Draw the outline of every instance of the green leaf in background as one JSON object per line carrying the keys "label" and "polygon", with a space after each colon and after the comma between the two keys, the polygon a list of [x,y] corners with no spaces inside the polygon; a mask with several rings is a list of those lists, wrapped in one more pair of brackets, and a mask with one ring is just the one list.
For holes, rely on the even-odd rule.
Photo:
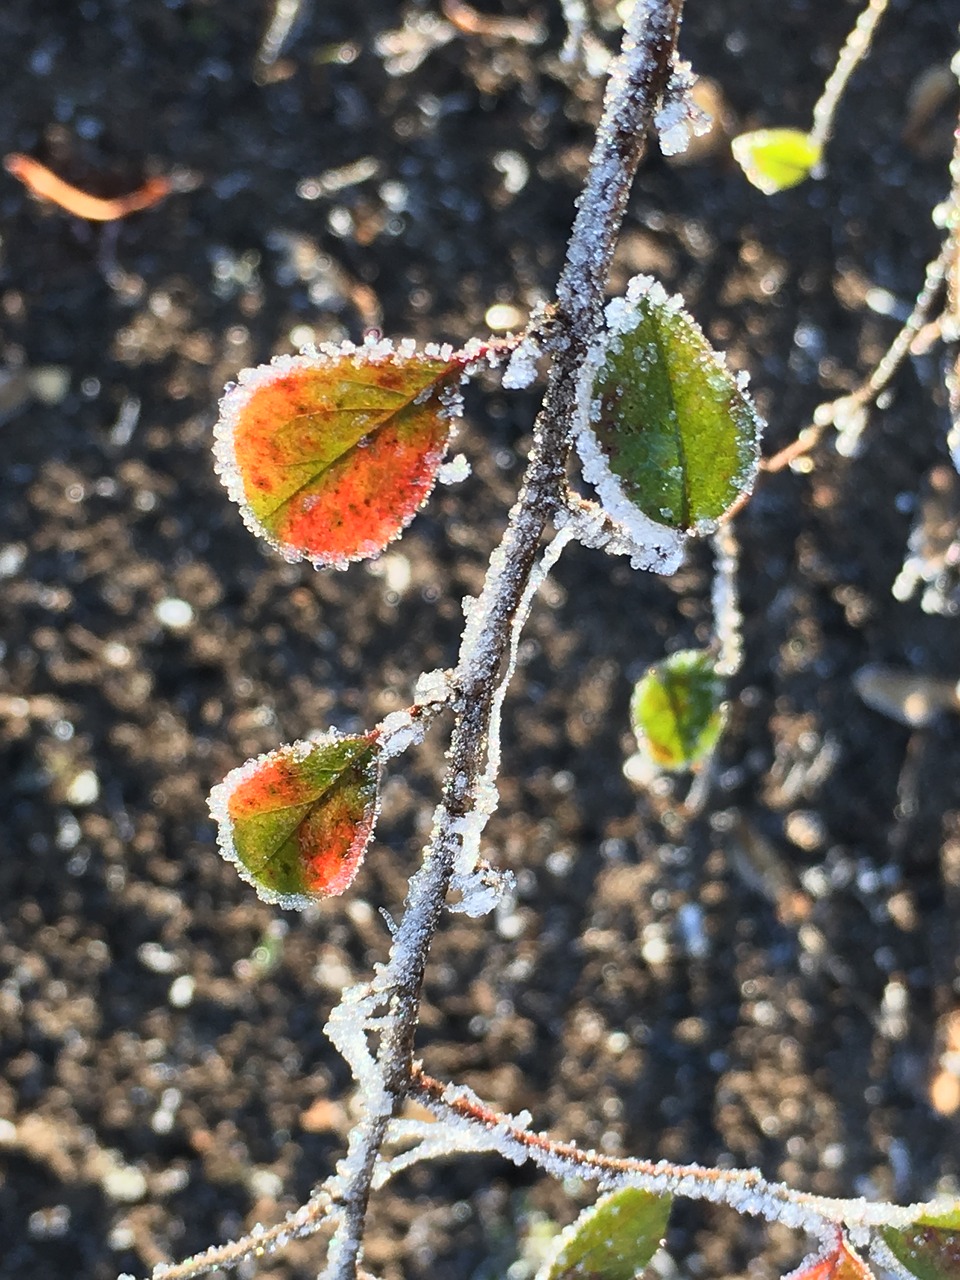
{"label": "green leaf in background", "polygon": [[555,1252],[537,1274],[536,1280],[634,1280],[645,1268],[660,1245],[666,1229],[671,1203],[671,1196],[658,1196],[635,1187],[626,1187],[603,1196],[558,1237]]}
{"label": "green leaf in background", "polygon": [[[752,488],[758,465],[761,419],[738,378],[729,370],[677,298],[669,298],[661,286],[647,276],[631,280],[625,299],[616,300],[607,306],[607,336],[586,372],[592,379],[589,398],[589,430],[581,430],[577,439],[586,478],[596,485],[603,505],[616,517],[624,499],[657,525],[692,533],[713,533],[720,518]],[[608,501],[601,462],[610,470],[617,490]]]}
{"label": "green leaf in background", "polygon": [[716,671],[714,658],[706,651],[682,650],[653,666],[634,688],[630,707],[632,724],[641,751],[657,766],[670,770],[690,769],[700,763],[714,748],[724,725],[724,682]]}
{"label": "green leaf in background", "polygon": [[733,156],[750,182],[765,194],[770,195],[797,185],[809,177],[822,160],[822,146],[809,135],[801,130],[789,128],[760,129],[740,135],[731,141]]}
{"label": "green leaf in background", "polygon": [[355,876],[372,834],[377,809],[380,765],[379,735],[374,732],[358,736],[327,735],[326,739],[289,744],[250,761],[230,773],[211,793],[209,807],[219,826],[218,839],[222,854],[237,865],[242,878],[254,886],[263,900],[298,909],[318,900],[343,893]]}
{"label": "green leaf in background", "polygon": [[925,1215],[916,1222],[905,1228],[883,1227],[880,1233],[884,1242],[898,1261],[919,1280],[960,1280],[960,1211],[955,1210],[941,1214]]}

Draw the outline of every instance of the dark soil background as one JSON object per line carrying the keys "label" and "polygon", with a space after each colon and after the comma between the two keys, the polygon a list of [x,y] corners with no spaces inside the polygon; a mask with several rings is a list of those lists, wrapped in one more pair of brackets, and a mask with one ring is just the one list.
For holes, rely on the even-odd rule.
{"label": "dark soil background", "polygon": [[[349,1076],[321,1030],[339,990],[387,952],[381,907],[397,914],[436,800],[446,729],[392,767],[379,834],[354,891],[300,918],[262,905],[216,853],[206,792],[241,759],[321,727],[364,727],[408,702],[416,675],[454,660],[464,593],[476,591],[518,483],[538,397],[501,392],[492,374],[471,391],[460,441],[474,476],[436,496],[382,561],[341,574],[284,565],[249,537],[214,476],[209,453],[217,394],[238,369],[309,340],[359,338],[365,329],[456,342],[481,332],[494,303],[526,312],[554,286],[598,112],[600,84],[561,66],[558,4],[541,4],[542,42],[444,32],[432,5],[322,0],[307,4],[274,64],[256,58],[273,10],[268,0],[5,0],[0,17],[0,149],[30,153],[85,190],[111,196],[178,167],[196,186],[105,230],[38,203],[0,172],[0,554],[3,666],[0,688],[0,1276],[100,1280],[182,1256],[295,1208],[338,1159],[351,1122]],[[818,1192],[913,1199],[958,1189],[960,734],[950,712],[915,731],[866,707],[851,680],[865,662],[886,662],[923,676],[960,676],[956,619],[891,595],[916,519],[944,508],[948,542],[955,529],[939,367],[934,355],[909,363],[853,460],[823,446],[813,473],[765,477],[739,520],[746,648],[707,818],[684,824],[685,779],[643,791],[625,778],[630,683],[667,650],[709,638],[709,556],[698,546],[672,581],[641,575],[592,551],[569,550],[534,609],[508,707],[501,809],[488,830],[488,855],[518,875],[518,901],[480,922],[449,916],[433,955],[420,1040],[425,1064],[562,1136],[617,1152],[753,1166]],[[860,5],[828,0],[690,0],[681,46],[713,86],[721,127],[699,157],[682,165],[651,154],[641,172],[618,259],[616,287],[644,269],[681,291],[708,334],[751,373],[773,452],[796,435],[817,403],[853,386],[885,348],[906,312],[939,241],[929,212],[945,195],[956,101],[944,79],[959,16],[952,0],[895,1],[841,107],[826,179],[767,200],[730,163],[728,135],[759,124],[803,124]],[[545,1216],[567,1222],[591,1196],[489,1159],[420,1169],[374,1200],[367,1264],[383,1280],[525,1280]],[[767,1276],[797,1264],[808,1242],[720,1211],[678,1207],[667,1246],[685,1276]],[[261,1267],[262,1276],[310,1277],[323,1262],[319,1239]],[[613,5],[594,0],[598,34],[615,44]],[[527,17],[524,4],[483,0],[485,13]]]}

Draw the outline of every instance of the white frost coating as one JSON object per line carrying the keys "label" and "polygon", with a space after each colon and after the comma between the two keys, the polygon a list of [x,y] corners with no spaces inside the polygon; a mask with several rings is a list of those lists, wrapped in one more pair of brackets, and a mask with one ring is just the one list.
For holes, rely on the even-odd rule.
{"label": "white frost coating", "polygon": [[672,1194],[683,1198],[727,1205],[738,1212],[806,1231],[821,1238],[835,1237],[835,1224],[847,1227],[852,1234],[881,1226],[906,1227],[924,1215],[955,1210],[954,1200],[905,1206],[830,1198],[795,1190],[784,1184],[767,1181],[757,1169],[713,1169],[694,1164],[687,1165],[626,1159],[613,1161],[594,1152],[552,1140],[548,1134],[529,1134],[530,1116],[526,1112],[514,1117],[502,1112],[493,1123],[492,1114],[468,1088],[447,1086],[440,1101],[421,1095],[421,1099],[440,1120],[448,1123],[455,1119],[482,1130],[495,1144],[493,1148],[504,1158],[518,1164],[530,1160],[559,1180],[572,1176],[597,1180],[605,1190],[632,1185],[659,1195]]}
{"label": "white frost coating", "polygon": [[382,977],[383,966],[377,966],[378,974],[372,983],[361,983],[345,989],[339,1002],[332,1011],[324,1029],[331,1042],[347,1063],[358,1086],[358,1097],[364,1116],[377,1116],[388,1114],[392,1109],[392,1101],[384,1085],[383,1073],[370,1049],[367,1034],[377,1026],[376,1013],[384,1007],[383,990],[378,989],[377,976]]}
{"label": "white frost coating", "polygon": [[[156,1263],[151,1273],[152,1280],[161,1280],[175,1271],[183,1275],[198,1276],[219,1268],[234,1268],[247,1259],[272,1254],[286,1248],[291,1241],[311,1236],[332,1222],[339,1223],[342,1219],[342,1210],[332,1204],[325,1185],[314,1190],[307,1202],[286,1216],[280,1223],[268,1228],[257,1223],[248,1234],[236,1240],[212,1246],[177,1264]],[[125,1272],[117,1280],[135,1280]]]}
{"label": "white frost coating", "polygon": [[713,540],[715,567],[711,596],[714,619],[714,630],[720,645],[720,652],[716,667],[717,673],[726,677],[735,675],[740,669],[743,659],[742,618],[736,581],[739,561],[739,546],[730,521],[719,526]]}
{"label": "white frost coating", "polygon": [[[619,480],[612,472],[587,422],[581,417],[575,439],[584,477],[596,490],[603,508],[619,528],[617,532],[627,546],[633,568],[669,575],[677,571],[682,560],[685,540],[683,533],[658,524],[645,515],[625,494]],[[592,390],[593,372],[588,382]]]}
{"label": "white frost coating", "polygon": [[502,378],[502,386],[506,389],[523,389],[532,385],[536,379],[538,371],[537,363],[542,354],[541,346],[532,335],[527,335],[513,351]]}
{"label": "white frost coating", "polygon": [[467,864],[463,871],[456,865],[451,882],[451,888],[458,890],[461,895],[460,900],[454,903],[448,903],[448,909],[453,913],[464,914],[472,918],[479,918],[493,911],[505,898],[515,893],[516,879],[512,871],[492,867],[484,860],[474,858],[473,865],[468,865],[473,851],[469,846],[461,845],[460,855]]}
{"label": "white frost coating", "polygon": [[[455,1114],[443,1120],[430,1121],[401,1119],[392,1120],[388,1127],[386,1142],[392,1146],[411,1144],[406,1150],[379,1160],[372,1183],[374,1189],[379,1189],[404,1169],[423,1160],[448,1158],[462,1154],[498,1153],[500,1136],[495,1132]],[[525,1113],[528,1124],[530,1116]]]}
{"label": "white frost coating", "polygon": [[[565,514],[567,520],[575,526],[574,535],[583,546],[593,549],[602,550],[611,555],[623,555],[630,558],[631,567],[636,570],[648,569],[649,550],[644,546],[639,546],[626,528],[615,520],[598,504],[584,500],[579,500],[575,509],[565,513],[558,513],[558,520]],[[668,567],[661,571],[667,573],[676,571],[668,563]]]}
{"label": "white frost coating", "polygon": [[426,724],[421,720],[415,719],[408,708],[391,713],[382,720],[377,727],[380,737],[381,758],[385,760],[398,756],[413,746],[422,742],[426,731]]}
{"label": "white frost coating", "polygon": [[[284,559],[292,563],[305,560],[316,568],[346,568],[350,562],[375,557],[384,549],[375,539],[363,542],[352,556],[340,557],[306,554],[298,547],[282,542],[263,526],[248,503],[242,475],[236,455],[235,434],[244,412],[257,391],[293,371],[332,368],[346,360],[356,368],[381,364],[401,364],[424,360],[450,361],[455,354],[451,344],[428,344],[420,356],[410,339],[403,340],[396,349],[391,341],[370,334],[359,347],[352,343],[309,345],[302,348],[300,355],[277,355],[267,364],[241,370],[236,383],[228,383],[219,406],[219,416],[214,428],[214,470],[238,507],[244,524],[255,536],[263,538]],[[442,447],[428,454],[430,466],[439,470],[449,440],[453,437],[456,420],[462,415],[462,396],[458,387],[446,386],[441,391],[440,415],[450,423],[450,432]],[[396,539],[416,512],[409,514],[392,540]],[[434,388],[429,387],[424,394],[430,394]]]}
{"label": "white frost coating", "polygon": [[[318,746],[333,745],[355,735],[343,734],[336,730],[328,730],[308,740],[299,740],[250,759],[228,773],[222,781],[213,787],[207,801],[208,809],[217,825],[217,842],[219,850],[225,860],[235,865],[241,879],[252,886],[261,900],[291,910],[302,910],[314,904],[316,898],[303,894],[282,894],[262,885],[240,860],[235,847],[233,822],[229,814],[229,802],[234,791],[270,760],[282,757],[298,763],[314,752]],[[371,834],[379,809],[380,799],[378,794],[371,827]]]}
{"label": "white frost coating", "polygon": [[[503,700],[516,666],[520,635],[535,595],[566,545],[575,534],[573,523],[562,526],[543,553],[539,564],[533,567],[511,622],[510,641],[506,664],[492,700],[488,735],[486,767],[475,785],[472,810],[453,825],[452,832],[460,841],[449,888],[461,894],[461,901],[450,908],[474,916],[485,914],[496,906],[510,886],[503,873],[494,880],[490,866],[480,864],[480,841],[482,833],[499,802],[496,780],[500,770],[500,738]],[[515,570],[502,543],[493,553],[481,597],[464,604],[466,623],[461,641],[460,658],[455,683],[462,687],[485,642],[485,628],[493,603],[503,597],[503,581]],[[517,510],[516,506],[510,517],[512,522]]]}
{"label": "white frost coating", "polygon": [[453,689],[451,678],[451,672],[447,669],[434,669],[420,675],[416,682],[414,690],[414,702],[420,705],[440,704],[445,703],[452,697]]}
{"label": "white frost coating", "polygon": [[661,106],[655,117],[655,125],[658,132],[661,151],[666,156],[676,155],[686,150],[692,137],[702,136],[708,132],[712,123],[711,117],[692,99],[691,92],[697,82],[697,78],[688,62],[675,58],[671,74]]}
{"label": "white frost coating", "polygon": [[673,314],[682,315],[684,308],[683,298],[680,294],[668,295],[661,283],[651,276],[640,274],[631,278],[628,283],[625,297],[626,303],[632,305],[626,306],[623,299],[615,298],[608,303],[605,311],[608,329],[613,334],[632,332],[640,322],[641,316],[636,309],[637,304],[644,300],[649,300],[654,307],[662,308]]}
{"label": "white frost coating", "polygon": [[437,479],[440,484],[451,485],[463,482],[470,476],[472,469],[464,454],[458,453],[452,459],[441,465],[437,473]]}

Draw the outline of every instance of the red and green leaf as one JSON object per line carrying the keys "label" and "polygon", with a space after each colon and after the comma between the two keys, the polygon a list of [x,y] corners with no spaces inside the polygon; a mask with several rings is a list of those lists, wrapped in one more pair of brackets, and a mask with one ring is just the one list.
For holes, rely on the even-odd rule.
{"label": "red and green leaf", "polygon": [[336,566],[377,555],[409,523],[434,486],[459,408],[459,387],[465,364],[464,356],[435,348],[423,353],[382,343],[362,347],[326,348],[309,355],[277,357],[270,365],[244,371],[222,399],[215,446],[216,467],[248,526],[290,560],[307,559],[317,566]]}
{"label": "red and green leaf", "polygon": [[342,894],[353,881],[371,837],[377,811],[380,767],[379,735],[374,732],[359,736],[328,735],[324,740],[292,743],[250,761],[230,773],[211,793],[209,807],[218,824],[218,841],[223,855],[238,866],[241,877],[253,885],[262,899],[289,907],[303,907],[322,898]]}

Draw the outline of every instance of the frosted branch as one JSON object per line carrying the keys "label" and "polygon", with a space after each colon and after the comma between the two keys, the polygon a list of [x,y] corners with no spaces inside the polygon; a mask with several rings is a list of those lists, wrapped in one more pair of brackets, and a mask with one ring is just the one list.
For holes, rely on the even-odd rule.
{"label": "frosted branch", "polygon": [[658,1195],[669,1194],[687,1199],[725,1205],[742,1214],[759,1217],[824,1238],[839,1226],[849,1231],[855,1243],[873,1229],[888,1226],[906,1228],[936,1206],[917,1203],[903,1207],[885,1203],[827,1197],[795,1190],[785,1184],[768,1180],[757,1169],[724,1169],[605,1155],[528,1130],[529,1118],[525,1113],[516,1119],[484,1105],[470,1090],[442,1083],[416,1070],[411,1093],[445,1125],[455,1134],[470,1125],[483,1130],[501,1156],[517,1165],[528,1160],[558,1179],[573,1176],[598,1181],[606,1190],[631,1184]]}
{"label": "frosted branch", "polygon": [[815,412],[813,424],[803,430],[795,441],[762,463],[763,470],[776,473],[809,453],[821,439],[828,427],[833,426],[838,432],[838,451],[845,456],[851,456],[855,451],[867,420],[867,410],[886,389],[907,356],[913,352],[918,336],[928,323],[939,300],[955,248],[955,237],[948,234],[937,257],[926,267],[924,282],[910,315],[869,377],[853,392],[818,407]]}
{"label": "frosted branch", "polygon": [[810,136],[822,149],[829,137],[836,108],[849,79],[855,69],[867,54],[877,26],[888,5],[888,0],[869,0],[868,4],[860,14],[841,51],[836,64],[813,111],[813,126]]}
{"label": "frosted branch", "polygon": [[[281,1223],[269,1228],[257,1224],[250,1233],[238,1240],[214,1246],[176,1264],[157,1263],[152,1272],[152,1280],[190,1280],[217,1270],[235,1267],[250,1258],[260,1258],[279,1252],[294,1240],[310,1236],[337,1219],[337,1213],[325,1188],[320,1188],[308,1202],[286,1217]],[[117,1280],[134,1280],[130,1277],[122,1275]]]}
{"label": "frosted branch", "polygon": [[743,659],[742,615],[740,610],[737,577],[739,562],[739,546],[731,521],[720,525],[712,540],[715,564],[715,572],[712,590],[712,603],[715,633],[719,644],[717,672],[726,677],[735,675],[740,669]]}
{"label": "frosted branch", "polygon": [[330,1247],[323,1280],[355,1280],[370,1189],[389,1126],[388,1102],[394,1110],[409,1090],[414,1035],[427,956],[463,845],[464,824],[482,829],[484,808],[489,806],[489,769],[496,763],[499,704],[523,614],[535,587],[537,553],[550,519],[564,507],[565,470],[577,405],[577,385],[581,367],[601,324],[605,288],[627,198],[655,112],[659,107],[673,64],[683,0],[638,0],[627,21],[622,50],[608,85],[604,111],[558,289],[559,310],[552,322],[549,347],[554,357],[521,491],[499,548],[494,552],[480,599],[470,607],[456,673],[457,697],[446,779],[422,865],[410,883],[404,914],[397,928],[388,964],[374,985],[387,1007],[374,1066],[364,1056],[370,1009],[340,1023],[347,1028],[346,1047],[373,1090],[376,1101],[355,1129],[332,1191],[344,1214]]}

